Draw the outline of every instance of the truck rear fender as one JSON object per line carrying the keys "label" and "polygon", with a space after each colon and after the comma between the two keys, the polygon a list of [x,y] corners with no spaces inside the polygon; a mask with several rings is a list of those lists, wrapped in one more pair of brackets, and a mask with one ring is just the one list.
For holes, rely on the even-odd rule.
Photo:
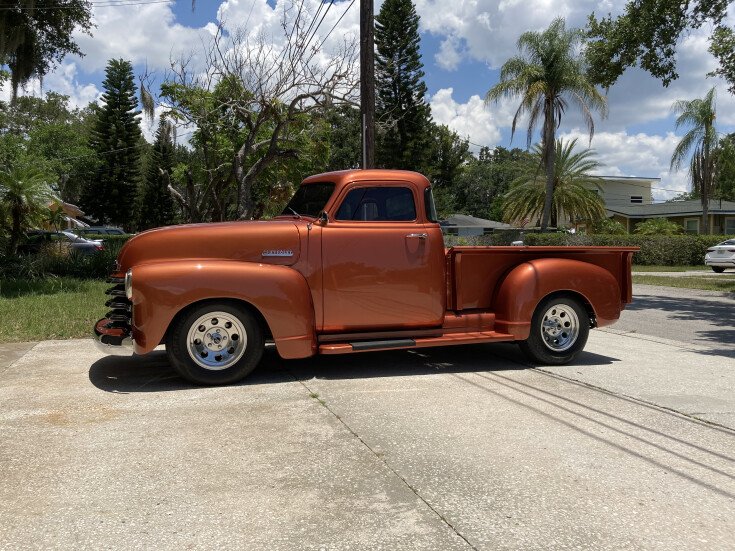
{"label": "truck rear fender", "polygon": [[266,331],[272,335],[279,353],[283,358],[300,358],[314,355],[317,345],[314,326],[314,312],[308,285],[302,274],[289,267],[236,261],[216,260],[183,260],[140,265],[132,268],[133,308],[133,333],[136,353],[142,354],[150,351],[161,342],[175,316],[191,305],[204,301],[221,300],[242,302],[258,312],[267,324]]}
{"label": "truck rear fender", "polygon": [[499,285],[494,301],[496,317],[496,330],[512,334],[518,339],[527,339],[530,331],[530,323],[536,306],[547,296],[558,293],[577,295],[582,299],[598,326],[609,325],[619,318],[621,306],[620,285],[614,276],[605,269],[596,265],[571,259],[553,258],[545,258],[525,262],[513,268]]}

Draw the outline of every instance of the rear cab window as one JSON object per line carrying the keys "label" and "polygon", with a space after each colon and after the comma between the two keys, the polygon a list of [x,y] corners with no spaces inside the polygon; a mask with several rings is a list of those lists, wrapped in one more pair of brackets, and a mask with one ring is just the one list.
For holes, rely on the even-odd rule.
{"label": "rear cab window", "polygon": [[364,186],[351,189],[344,198],[335,215],[335,221],[371,221],[398,222],[415,221],[417,217],[413,191],[408,186]]}

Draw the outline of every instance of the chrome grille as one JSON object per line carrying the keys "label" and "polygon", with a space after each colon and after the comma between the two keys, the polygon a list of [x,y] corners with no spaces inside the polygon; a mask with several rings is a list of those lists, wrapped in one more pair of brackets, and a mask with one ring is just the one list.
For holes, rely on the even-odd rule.
{"label": "chrome grille", "polygon": [[110,277],[106,282],[116,284],[104,292],[112,297],[104,303],[110,309],[105,316],[108,321],[104,327],[108,329],[120,329],[127,334],[131,334],[132,320],[132,303],[126,296],[124,286],[124,278],[120,277]]}

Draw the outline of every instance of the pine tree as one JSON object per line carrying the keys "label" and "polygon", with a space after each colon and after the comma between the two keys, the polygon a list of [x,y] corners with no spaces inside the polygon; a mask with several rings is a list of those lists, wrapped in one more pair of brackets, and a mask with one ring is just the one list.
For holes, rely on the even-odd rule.
{"label": "pine tree", "polygon": [[166,120],[161,120],[156,133],[156,139],[151,150],[144,179],[139,193],[138,220],[138,229],[146,229],[174,224],[175,219],[175,207],[172,196],[168,189],[169,180],[174,164],[174,145]]}
{"label": "pine tree", "polygon": [[140,175],[140,157],[139,142],[141,138],[138,104],[131,63],[124,60],[109,60],[106,70],[106,77],[103,83],[104,91],[101,100],[103,106],[98,113],[90,139],[90,147],[96,153],[97,166],[85,189],[82,200],[83,207],[87,213],[101,222],[131,228],[136,218],[135,210],[137,186]]}
{"label": "pine tree", "polygon": [[419,50],[420,37],[418,31],[419,17],[411,0],[385,0],[376,19],[375,37],[376,51],[376,113],[379,127],[386,129],[379,132],[379,142],[376,150],[377,164],[386,168],[414,170],[424,170],[429,158],[431,119],[430,106],[425,102],[426,86],[423,80],[424,73]]}

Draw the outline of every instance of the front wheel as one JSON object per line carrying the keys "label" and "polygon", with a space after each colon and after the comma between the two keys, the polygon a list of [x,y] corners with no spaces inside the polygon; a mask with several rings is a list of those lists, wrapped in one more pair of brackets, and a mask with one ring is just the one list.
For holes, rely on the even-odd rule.
{"label": "front wheel", "polygon": [[528,340],[519,342],[520,348],[530,360],[536,363],[547,365],[562,365],[571,362],[582,350],[587,342],[590,326],[590,318],[584,306],[576,299],[570,297],[558,296],[545,299],[537,306],[532,318],[530,334]]}
{"label": "front wheel", "polygon": [[262,356],[264,345],[263,332],[257,319],[248,311],[230,303],[208,303],[192,309],[174,321],[166,340],[166,347],[169,360],[182,377],[197,384],[206,385],[220,385],[233,383],[242,379],[255,369]]}
{"label": "front wheel", "polygon": [[711,267],[714,273],[722,273],[726,270],[725,269],[724,267],[713,266]]}

